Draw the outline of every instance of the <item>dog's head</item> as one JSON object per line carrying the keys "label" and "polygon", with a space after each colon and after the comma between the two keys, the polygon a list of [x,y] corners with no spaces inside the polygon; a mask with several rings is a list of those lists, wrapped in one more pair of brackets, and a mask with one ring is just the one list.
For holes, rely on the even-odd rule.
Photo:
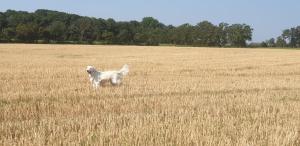
{"label": "dog's head", "polygon": [[97,71],[96,70],[93,66],[87,66],[86,70],[88,74],[91,74]]}

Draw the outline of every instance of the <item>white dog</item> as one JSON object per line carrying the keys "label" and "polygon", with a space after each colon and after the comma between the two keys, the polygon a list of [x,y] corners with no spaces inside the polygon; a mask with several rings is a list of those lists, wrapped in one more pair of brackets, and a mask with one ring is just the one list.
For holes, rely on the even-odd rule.
{"label": "white dog", "polygon": [[118,71],[98,71],[92,66],[87,66],[87,68],[86,70],[89,75],[91,83],[94,88],[98,88],[98,87],[101,83],[101,81],[105,81],[109,80],[112,85],[120,85],[122,80],[124,76],[128,74],[129,70],[128,65],[126,64]]}

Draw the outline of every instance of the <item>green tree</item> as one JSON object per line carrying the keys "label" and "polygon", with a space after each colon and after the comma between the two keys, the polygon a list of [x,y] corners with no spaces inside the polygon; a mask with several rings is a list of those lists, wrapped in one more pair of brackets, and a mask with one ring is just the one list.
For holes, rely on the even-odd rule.
{"label": "green tree", "polygon": [[295,37],[296,47],[300,47],[300,26],[296,26],[298,27],[295,27],[295,35],[294,33]]}
{"label": "green tree", "polygon": [[3,41],[4,37],[3,32],[5,27],[6,27],[7,24],[5,15],[4,14],[0,12],[0,43],[2,39]]}
{"label": "green tree", "polygon": [[28,24],[18,24],[18,26],[16,28],[16,35],[19,40],[26,42],[33,42],[38,39],[38,28],[36,24],[30,23]]}
{"label": "green tree", "polygon": [[174,29],[172,37],[173,41],[174,39],[175,44],[182,45],[189,45],[193,44],[194,38],[193,33],[194,29],[193,26],[187,23],[182,25],[181,25],[175,29]]}
{"label": "green tree", "polygon": [[280,37],[277,37],[276,43],[276,47],[280,47],[283,48],[287,46],[287,44],[285,40],[282,36],[278,36]]}
{"label": "green tree", "polygon": [[140,44],[149,45],[156,45],[160,44],[163,37],[162,32],[163,34],[163,29],[165,26],[157,20],[151,17],[145,17],[141,22],[141,23],[140,27],[136,28],[138,29],[135,33],[134,38],[136,41],[142,43]]}
{"label": "green tree", "polygon": [[263,41],[260,45],[260,47],[261,47],[265,48],[269,46],[268,45],[267,43]]}
{"label": "green tree", "polygon": [[268,47],[275,47],[276,46],[275,41],[275,39],[273,38],[270,39],[266,41]]}
{"label": "green tree", "polygon": [[94,33],[95,37],[95,40],[99,41],[103,41],[104,40],[103,35],[103,34],[106,29],[106,20],[99,18],[95,23],[95,29]]}
{"label": "green tree", "polygon": [[80,33],[80,37],[79,40],[82,41],[87,41],[88,37],[88,35],[92,30],[91,28],[92,24],[91,20],[87,17],[83,17],[85,18],[81,18],[77,20],[76,24],[78,28]]}
{"label": "green tree", "polygon": [[291,29],[284,30],[282,35],[283,37],[284,38],[288,40],[290,48],[291,47],[300,47],[300,26],[296,26],[298,27],[289,28]]}
{"label": "green tree", "polygon": [[231,46],[240,47],[246,47],[246,42],[252,40],[252,30],[253,30],[249,25],[243,24],[234,24],[230,26],[229,26],[227,30],[228,32],[228,42],[229,42]]}
{"label": "green tree", "polygon": [[7,41],[12,41],[14,38],[15,40],[16,32],[15,28],[11,27],[7,27],[3,29],[3,39]]}
{"label": "green tree", "polygon": [[172,25],[167,25],[169,26],[165,26],[161,31],[161,43],[168,44],[175,44],[173,39],[172,38],[174,34],[173,34],[175,27]]}
{"label": "green tree", "polygon": [[102,35],[102,36],[106,42],[107,43],[112,43],[114,39],[114,35],[113,32],[108,31],[104,31]]}
{"label": "green tree", "polygon": [[132,29],[132,27],[131,23],[127,22],[119,22],[118,25],[118,29],[119,31],[116,37],[118,37],[115,39],[117,39],[119,43],[124,44],[132,44],[134,39],[134,29]]}
{"label": "green tree", "polygon": [[224,47],[228,42],[228,28],[229,24],[225,23],[220,23],[218,27],[218,45],[222,47]]}
{"label": "green tree", "polygon": [[72,24],[67,28],[67,32],[66,34],[69,41],[79,41],[81,36],[81,33],[79,28],[78,25],[74,24]]}
{"label": "green tree", "polygon": [[199,23],[198,23],[195,28],[195,44],[201,46],[217,46],[218,44],[218,36],[217,38],[218,32],[218,28],[210,22],[206,21],[204,21]]}
{"label": "green tree", "polygon": [[102,34],[104,40],[108,43],[114,43],[116,38],[117,32],[117,24],[114,19],[110,18],[108,20],[107,18],[105,25],[106,25],[106,29],[104,30],[103,35]]}
{"label": "green tree", "polygon": [[52,23],[48,28],[48,30],[52,40],[59,41],[60,41],[64,40],[64,36],[66,28],[65,24],[64,23],[59,21],[56,21]]}
{"label": "green tree", "polygon": [[151,28],[149,29],[153,28],[151,29],[156,28],[161,28],[163,26],[158,20],[153,18],[154,17],[144,17],[141,23],[142,27],[147,28]]}

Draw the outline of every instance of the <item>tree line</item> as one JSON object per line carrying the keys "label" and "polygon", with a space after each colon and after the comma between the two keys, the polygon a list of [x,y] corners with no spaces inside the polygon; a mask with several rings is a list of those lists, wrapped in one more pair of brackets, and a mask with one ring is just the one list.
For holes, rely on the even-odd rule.
{"label": "tree line", "polygon": [[[5,12],[0,12],[0,42],[11,42],[34,43],[77,43],[100,44],[115,44],[138,45],[156,45],[165,44],[178,45],[201,46],[238,47],[247,47],[247,41],[251,41],[253,28],[246,24],[234,24],[222,23],[215,25],[208,21],[202,21],[195,25],[188,24],[188,23],[178,26],[166,25],[151,17],[146,17],[141,20],[143,21],[126,21],[117,22],[113,19],[104,19],[91,17],[87,17],[55,11],[42,9],[32,12],[8,10]],[[294,35],[289,38],[286,36],[282,40],[291,39],[293,43],[299,44],[298,40],[294,40]],[[286,35],[292,35],[295,32],[286,32]]]}
{"label": "tree line", "polygon": [[283,48],[287,48],[285,47],[294,48],[299,48],[300,46],[300,26],[296,26],[298,27],[291,27],[293,28],[283,30],[282,34],[275,39],[276,38],[272,38],[267,40],[260,43],[252,43],[248,45],[251,47],[261,47],[276,48],[274,47]]}

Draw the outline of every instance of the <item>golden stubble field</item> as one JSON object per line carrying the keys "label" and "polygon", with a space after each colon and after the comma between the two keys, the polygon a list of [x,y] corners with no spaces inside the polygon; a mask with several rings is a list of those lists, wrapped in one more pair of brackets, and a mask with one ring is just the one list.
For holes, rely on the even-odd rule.
{"label": "golden stubble field", "polygon": [[[300,145],[300,50],[217,48],[160,47],[126,46],[55,45],[44,45],[0,44],[0,145],[173,145],[279,145]],[[130,73],[124,80],[123,86],[118,87],[106,86],[96,91],[92,89],[85,69],[87,65],[94,65],[98,70],[119,69],[126,62],[130,67]]]}

